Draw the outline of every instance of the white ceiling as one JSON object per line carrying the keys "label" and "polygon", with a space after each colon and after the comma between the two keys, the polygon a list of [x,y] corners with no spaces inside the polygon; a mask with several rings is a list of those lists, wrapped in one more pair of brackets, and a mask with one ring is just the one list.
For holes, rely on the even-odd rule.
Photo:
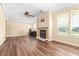
{"label": "white ceiling", "polygon": [[42,3],[44,4],[36,4],[32,3],[34,4],[30,3],[25,3],[27,4],[23,3],[4,3],[3,6],[8,20],[9,20],[22,23],[28,23],[32,24],[33,23],[36,21],[36,17],[30,18],[30,19],[25,17],[24,12],[29,10],[33,13],[32,14],[36,16],[39,15],[40,11],[39,13],[39,10],[48,11],[48,10],[57,11],[59,10],[69,8],[77,5],[79,4],[65,3],[54,3],[50,4],[52,3],[48,4],[44,3],[46,4]]}

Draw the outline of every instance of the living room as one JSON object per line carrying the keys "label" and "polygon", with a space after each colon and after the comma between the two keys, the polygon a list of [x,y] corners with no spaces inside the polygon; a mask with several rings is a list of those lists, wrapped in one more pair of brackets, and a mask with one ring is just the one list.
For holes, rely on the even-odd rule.
{"label": "living room", "polygon": [[4,3],[0,4],[0,34],[1,32],[0,39],[0,55],[3,56],[9,56],[7,55],[12,56],[55,56],[53,55],[58,56],[68,56],[73,55],[71,56],[78,55],[79,55],[79,4],[75,3],[71,4],[73,3],[58,3],[52,4],[54,3],[48,4],[46,4],[42,3],[44,4],[21,3]]}

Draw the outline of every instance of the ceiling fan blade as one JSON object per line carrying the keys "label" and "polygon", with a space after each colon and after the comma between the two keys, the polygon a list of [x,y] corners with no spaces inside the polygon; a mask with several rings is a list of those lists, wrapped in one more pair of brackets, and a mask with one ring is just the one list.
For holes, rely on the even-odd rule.
{"label": "ceiling fan blade", "polygon": [[32,17],[36,17],[34,15],[30,15]]}

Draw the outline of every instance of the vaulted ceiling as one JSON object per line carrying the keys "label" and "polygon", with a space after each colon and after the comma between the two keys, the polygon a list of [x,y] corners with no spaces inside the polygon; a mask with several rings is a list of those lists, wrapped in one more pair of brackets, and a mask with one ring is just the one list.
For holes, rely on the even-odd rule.
{"label": "vaulted ceiling", "polygon": [[47,11],[49,10],[56,11],[63,9],[64,9],[78,5],[79,4],[65,3],[52,3],[48,4],[44,3],[40,4],[36,4],[32,3],[34,4],[30,3],[5,3],[3,4],[2,4],[6,15],[8,20],[10,20],[16,22],[23,23],[27,23],[31,24],[35,22],[36,21],[36,17],[28,18],[24,15],[25,11],[31,11],[33,15],[37,16],[38,15],[41,13],[39,12],[40,10]]}

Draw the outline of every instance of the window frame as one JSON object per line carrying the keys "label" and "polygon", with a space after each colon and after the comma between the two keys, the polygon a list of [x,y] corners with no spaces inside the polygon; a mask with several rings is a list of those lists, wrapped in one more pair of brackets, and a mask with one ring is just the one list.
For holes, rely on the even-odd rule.
{"label": "window frame", "polygon": [[[79,39],[79,36],[73,35],[72,34],[72,21],[71,17],[72,11],[78,10],[79,13],[79,9],[72,9],[74,10],[64,11],[66,12],[61,12],[56,14],[56,28],[55,26],[56,30],[56,34],[55,32],[56,35],[54,36],[62,37],[66,37],[75,38]],[[61,14],[66,14],[64,13],[68,13],[68,18],[69,16],[68,21],[68,29],[67,33],[69,33],[67,35],[63,35],[62,33],[62,35],[58,34],[58,30],[57,21],[57,16]]]}
{"label": "window frame", "polygon": [[73,34],[72,27],[72,15],[76,14],[74,13],[79,13],[79,9],[75,9],[77,10],[73,10],[70,12],[71,16],[71,37],[79,38],[79,36],[76,35],[78,34]]}
{"label": "window frame", "polygon": [[[69,33],[69,19],[68,21],[69,17],[69,12],[63,12],[65,13],[61,13],[57,14],[56,18],[56,30],[57,28],[56,32],[56,36],[63,36],[68,37],[69,35],[68,31]],[[64,15],[68,16],[67,23],[68,30],[64,33],[60,35],[61,34],[58,34],[59,29],[58,28],[58,22],[57,21],[58,21],[57,17],[62,15]]]}

